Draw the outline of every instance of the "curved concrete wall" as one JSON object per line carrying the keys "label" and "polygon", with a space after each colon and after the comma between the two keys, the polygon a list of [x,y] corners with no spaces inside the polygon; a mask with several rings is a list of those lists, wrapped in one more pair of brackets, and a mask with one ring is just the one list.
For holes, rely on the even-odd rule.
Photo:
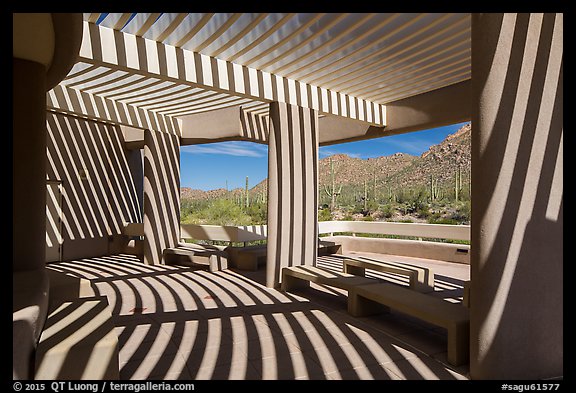
{"label": "curved concrete wall", "polygon": [[461,240],[470,240],[470,225],[464,225],[431,224],[419,223],[380,222],[376,221],[368,222],[364,221],[322,221],[318,223],[319,233],[332,233],[343,232],[362,233],[381,234],[405,236],[410,236],[426,238],[435,238]]}

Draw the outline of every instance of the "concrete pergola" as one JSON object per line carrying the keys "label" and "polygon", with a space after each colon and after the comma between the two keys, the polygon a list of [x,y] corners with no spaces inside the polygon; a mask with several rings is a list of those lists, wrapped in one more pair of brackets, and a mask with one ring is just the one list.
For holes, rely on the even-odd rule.
{"label": "concrete pergola", "polygon": [[[77,221],[90,222],[84,230],[113,236],[124,222],[144,222],[144,263],[155,264],[162,262],[162,252],[179,241],[179,150],[182,145],[238,140],[268,144],[269,156],[267,286],[278,287],[282,266],[314,264],[317,248],[318,146],[386,136],[472,120],[473,126],[472,147],[471,350],[470,369],[472,378],[543,378],[562,374],[562,266],[563,262],[562,97],[563,14],[456,14],[214,13],[148,13],[88,14],[82,15],[14,14],[14,96],[13,271],[40,269],[44,264],[45,178],[69,176],[63,162],[77,150],[98,153],[85,158],[79,153],[72,168],[83,173],[88,161],[109,160],[109,173],[92,175],[101,180],[98,188],[70,181],[70,200],[93,192],[96,208]],[[79,240],[68,248],[80,256],[96,244]],[[44,75],[51,67],[61,72],[55,77]],[[30,244],[39,246],[31,253]]]}

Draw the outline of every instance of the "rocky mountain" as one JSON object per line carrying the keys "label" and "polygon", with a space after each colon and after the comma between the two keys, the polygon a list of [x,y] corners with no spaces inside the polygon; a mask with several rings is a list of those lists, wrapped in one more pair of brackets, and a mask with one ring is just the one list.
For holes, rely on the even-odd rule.
{"label": "rocky mountain", "polygon": [[471,124],[466,124],[455,133],[447,136],[441,143],[432,146],[419,157],[412,161],[410,165],[395,173],[390,179],[390,181],[404,187],[409,186],[428,186],[432,178],[441,187],[449,187],[453,186],[455,176],[458,172],[460,173],[464,184],[468,183],[470,174],[471,156]]}
{"label": "rocky mountain", "polygon": [[[334,176],[335,187],[363,186],[365,181],[371,186],[376,182],[377,187],[406,188],[430,187],[431,181],[441,188],[449,188],[454,186],[456,173],[461,173],[462,184],[467,184],[469,180],[471,157],[470,145],[471,137],[471,124],[466,124],[453,134],[447,136],[441,143],[432,146],[420,156],[415,156],[403,153],[396,153],[391,155],[365,159],[351,157],[345,154],[336,154],[319,160],[319,183],[320,193],[326,187],[330,189],[332,181],[332,172]],[[181,198],[203,199],[220,197],[226,195],[226,189],[221,189],[206,191],[181,188]],[[267,179],[250,189],[252,199],[255,195],[265,194]],[[244,191],[239,188],[231,191],[235,195]]]}
{"label": "rocky mountain", "polygon": [[180,191],[180,195],[181,199],[191,199],[195,200],[206,199],[213,199],[222,197],[228,194],[236,195],[237,194],[241,194],[245,190],[238,188],[232,190],[226,191],[226,189],[222,188],[211,190],[206,191],[197,189],[192,189],[188,187],[181,187]]}

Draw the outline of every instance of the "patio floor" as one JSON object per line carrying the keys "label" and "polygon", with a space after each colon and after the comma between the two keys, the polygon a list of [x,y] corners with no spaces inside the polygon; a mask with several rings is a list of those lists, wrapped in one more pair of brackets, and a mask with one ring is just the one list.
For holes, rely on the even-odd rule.
{"label": "patio floor", "polygon": [[[47,268],[89,279],[100,295],[107,295],[112,308],[119,340],[120,378],[124,380],[161,379],[313,379],[317,380],[340,379],[439,379],[444,380],[467,379],[468,365],[455,368],[446,364],[446,331],[396,312],[371,317],[355,318],[346,314],[346,296],[341,291],[316,285],[296,293],[283,293],[263,286],[265,271],[247,272],[230,269],[214,273],[177,266],[146,266],[131,255],[124,254],[49,264]],[[462,280],[469,280],[469,265],[393,256],[395,260],[433,267],[435,274],[435,295],[458,301],[462,298]],[[318,258],[318,266],[341,269],[341,260],[327,256]],[[377,254],[362,254],[369,257],[384,257]],[[399,277],[388,276],[406,285]]]}

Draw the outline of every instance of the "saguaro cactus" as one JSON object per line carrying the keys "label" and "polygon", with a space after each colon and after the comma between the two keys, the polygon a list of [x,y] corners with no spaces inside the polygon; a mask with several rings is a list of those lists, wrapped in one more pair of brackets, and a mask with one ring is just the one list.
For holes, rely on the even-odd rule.
{"label": "saguaro cactus", "polygon": [[374,202],[374,203],[378,203],[377,192],[377,185],[376,168],[373,173],[373,183],[372,198]]}
{"label": "saguaro cactus", "polygon": [[430,174],[430,200],[433,201],[438,199],[439,198],[438,179],[434,179],[432,174],[431,176]]}
{"label": "saguaro cactus", "polygon": [[364,180],[364,196],[363,200],[364,204],[364,212],[366,212],[368,207],[367,205],[368,201],[368,189],[367,180]]}
{"label": "saguaro cactus", "polygon": [[459,164],[458,166],[455,175],[455,183],[454,187],[455,193],[455,201],[459,201],[460,191],[461,193],[462,187],[462,174],[461,169]]}
{"label": "saguaro cactus", "polygon": [[245,185],[245,204],[246,208],[249,208],[250,203],[249,192],[249,178],[250,177],[246,176]]}
{"label": "saguaro cactus", "polygon": [[330,207],[330,211],[334,211],[336,207],[336,199],[340,194],[342,189],[342,185],[339,186],[338,191],[336,191],[336,184],[334,167],[334,163],[331,156],[329,157],[331,185],[330,190],[325,184],[324,190],[331,199]]}

